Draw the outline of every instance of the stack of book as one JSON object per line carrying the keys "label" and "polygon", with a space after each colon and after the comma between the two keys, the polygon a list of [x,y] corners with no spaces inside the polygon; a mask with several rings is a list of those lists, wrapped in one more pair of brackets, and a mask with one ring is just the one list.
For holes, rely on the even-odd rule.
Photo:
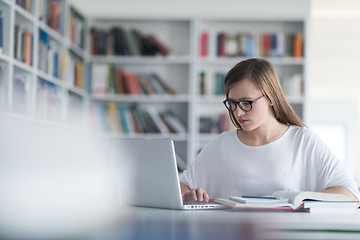
{"label": "stack of book", "polygon": [[359,202],[351,199],[342,194],[337,194],[308,191],[304,192],[278,191],[269,196],[231,196],[226,199],[217,197],[216,202],[237,209],[245,209],[249,210],[253,209],[270,210],[285,210],[306,212],[337,213],[349,213],[358,212]]}

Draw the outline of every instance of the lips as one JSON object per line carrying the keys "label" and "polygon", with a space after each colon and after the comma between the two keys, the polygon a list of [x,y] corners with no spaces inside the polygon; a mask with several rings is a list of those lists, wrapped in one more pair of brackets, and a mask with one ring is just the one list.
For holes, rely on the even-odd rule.
{"label": "lips", "polygon": [[238,121],[240,124],[244,124],[250,121],[248,120],[238,119]]}

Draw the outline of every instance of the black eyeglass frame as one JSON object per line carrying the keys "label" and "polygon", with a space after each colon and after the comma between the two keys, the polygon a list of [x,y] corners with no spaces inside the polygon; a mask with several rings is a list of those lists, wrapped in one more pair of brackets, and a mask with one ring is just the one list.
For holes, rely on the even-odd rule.
{"label": "black eyeglass frame", "polygon": [[[252,104],[256,102],[260,99],[266,95],[263,95],[255,99],[250,101],[251,100],[243,100],[238,102],[233,100],[225,99],[223,102],[224,106],[229,110],[231,111],[235,111],[237,108],[238,105],[240,109],[246,112],[248,112],[252,110]],[[250,109],[249,110],[243,109],[243,107],[241,105],[242,102],[245,102],[249,104],[250,105]],[[235,107],[234,109],[228,108],[227,104],[225,103],[229,102],[230,101],[234,103],[235,103]]]}

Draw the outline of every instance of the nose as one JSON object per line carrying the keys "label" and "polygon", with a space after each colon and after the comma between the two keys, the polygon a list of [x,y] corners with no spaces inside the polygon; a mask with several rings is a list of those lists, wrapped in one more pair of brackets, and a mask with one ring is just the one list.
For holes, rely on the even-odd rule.
{"label": "nose", "polygon": [[245,115],[246,112],[239,107],[238,106],[234,112],[234,115],[237,116]]}

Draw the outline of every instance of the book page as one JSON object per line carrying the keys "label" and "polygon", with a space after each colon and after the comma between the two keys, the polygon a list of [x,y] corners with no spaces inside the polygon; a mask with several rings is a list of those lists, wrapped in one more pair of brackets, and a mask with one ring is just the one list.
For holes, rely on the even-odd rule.
{"label": "book page", "polygon": [[296,201],[296,197],[302,192],[283,191],[278,191],[274,193],[273,192],[273,197],[274,196],[280,199],[285,198],[289,199],[289,202],[293,204],[295,209],[299,207],[302,203],[300,200],[300,202]]}

